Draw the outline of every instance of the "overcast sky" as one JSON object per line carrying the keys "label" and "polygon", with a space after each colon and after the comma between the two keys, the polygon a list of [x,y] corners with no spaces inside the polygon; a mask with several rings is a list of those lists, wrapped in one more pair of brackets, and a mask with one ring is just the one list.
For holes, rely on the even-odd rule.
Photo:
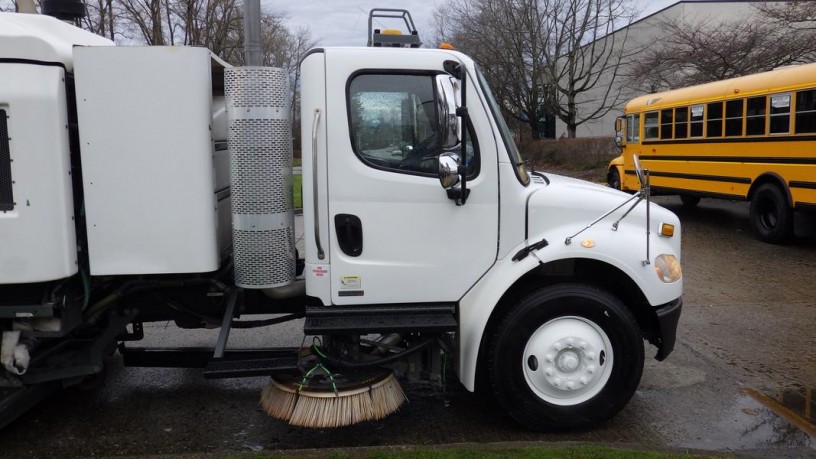
{"label": "overcast sky", "polygon": [[[373,8],[396,8],[409,10],[412,16],[421,38],[428,47],[437,45],[427,42],[433,34],[433,13],[436,5],[444,5],[448,0],[261,0],[266,8],[276,12],[284,12],[289,16],[288,24],[291,31],[301,27],[309,27],[314,38],[319,40],[321,46],[365,46],[367,39],[367,23],[369,11]],[[678,0],[635,0],[646,16],[676,2]],[[380,24],[381,28],[394,28],[394,23]]]}

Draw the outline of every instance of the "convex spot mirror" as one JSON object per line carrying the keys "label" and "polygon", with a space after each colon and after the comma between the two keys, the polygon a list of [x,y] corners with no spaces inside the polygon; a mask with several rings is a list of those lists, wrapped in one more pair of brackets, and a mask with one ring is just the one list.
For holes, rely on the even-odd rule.
{"label": "convex spot mirror", "polygon": [[438,132],[442,139],[442,148],[445,149],[451,148],[459,144],[461,137],[461,123],[456,114],[457,105],[457,94],[459,90],[459,85],[458,80],[448,75],[437,75],[436,80],[437,102],[437,111],[439,118]]}
{"label": "convex spot mirror", "polygon": [[459,156],[455,153],[451,152],[446,152],[439,155],[438,160],[439,166],[438,173],[440,182],[443,188],[447,190],[456,186],[460,182],[459,167],[461,163]]}

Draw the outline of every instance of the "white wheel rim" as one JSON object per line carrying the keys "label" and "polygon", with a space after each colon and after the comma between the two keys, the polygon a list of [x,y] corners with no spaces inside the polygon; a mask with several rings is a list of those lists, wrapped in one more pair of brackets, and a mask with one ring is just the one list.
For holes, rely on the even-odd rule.
{"label": "white wheel rim", "polygon": [[614,363],[614,358],[611,343],[607,335],[600,326],[584,318],[572,316],[567,316],[554,319],[544,324],[532,333],[525,347],[521,363],[526,381],[535,394],[548,403],[564,406],[580,404],[597,395],[605,386],[609,379]]}

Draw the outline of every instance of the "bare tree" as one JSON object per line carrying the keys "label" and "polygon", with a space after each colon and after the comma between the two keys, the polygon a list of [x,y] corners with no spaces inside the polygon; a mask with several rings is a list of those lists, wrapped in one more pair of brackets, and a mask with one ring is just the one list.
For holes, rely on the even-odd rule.
{"label": "bare tree", "polygon": [[620,68],[628,56],[625,52],[626,33],[613,33],[617,29],[630,23],[633,16],[624,0],[478,0],[472,3],[465,0],[452,0],[436,12],[437,39],[453,41],[461,49],[472,56],[488,76],[498,99],[508,114],[528,124],[533,138],[540,132],[542,120],[547,113],[556,116],[566,124],[569,137],[574,137],[579,125],[602,117],[618,103],[620,95],[615,89]]}
{"label": "bare tree", "polygon": [[[628,69],[630,85],[639,89],[654,92],[729,78],[770,70],[776,67],[812,61],[816,42],[816,29],[796,28],[783,22],[782,15],[776,21],[766,15],[768,5],[760,5],[754,18],[750,20],[743,19],[718,21],[706,20],[691,21],[678,19],[661,21],[658,27],[664,32],[657,44],[644,51]],[[806,2],[794,2],[800,3],[816,12],[816,5]],[[790,5],[773,11],[790,13]]]}
{"label": "bare tree", "polygon": [[85,0],[86,8],[86,16],[80,20],[83,28],[98,35],[105,37],[111,40],[115,40],[116,36],[116,17],[113,6],[113,0]]}
{"label": "bare tree", "polygon": [[816,29],[816,2],[809,0],[800,0],[798,1],[788,1],[783,3],[777,2],[764,2],[754,6],[763,16],[769,20],[785,26],[797,29]]}
{"label": "bare tree", "polygon": [[575,138],[577,126],[603,117],[621,102],[623,96],[619,89],[621,71],[630,58],[640,50],[627,49],[629,26],[636,15],[625,0],[544,0],[546,20],[542,26],[548,31],[547,76],[555,87],[547,106],[566,124],[568,137]]}

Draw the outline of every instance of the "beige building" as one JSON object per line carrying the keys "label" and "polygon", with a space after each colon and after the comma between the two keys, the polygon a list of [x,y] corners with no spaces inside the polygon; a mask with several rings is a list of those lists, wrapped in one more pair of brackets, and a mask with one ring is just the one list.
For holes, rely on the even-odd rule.
{"label": "beige building", "polygon": [[[709,0],[681,0],[661,10],[634,22],[627,27],[615,32],[615,39],[623,41],[625,36],[624,50],[629,53],[658,44],[665,29],[664,24],[677,21],[687,21],[691,23],[706,21],[713,23],[735,20],[745,20],[757,14],[753,5],[767,2],[746,0],[715,1]],[[577,137],[614,136],[614,119],[622,114],[625,104],[632,98],[642,95],[646,91],[627,88],[627,78],[620,77],[613,84],[610,98],[617,101],[612,110],[601,118],[579,125],[576,133]],[[594,89],[579,96],[579,100],[586,104],[584,112],[589,111],[590,101],[602,99],[609,80],[602,77]],[[566,135],[566,125],[560,120],[556,120],[556,138]],[[623,69],[622,73],[630,73]]]}

